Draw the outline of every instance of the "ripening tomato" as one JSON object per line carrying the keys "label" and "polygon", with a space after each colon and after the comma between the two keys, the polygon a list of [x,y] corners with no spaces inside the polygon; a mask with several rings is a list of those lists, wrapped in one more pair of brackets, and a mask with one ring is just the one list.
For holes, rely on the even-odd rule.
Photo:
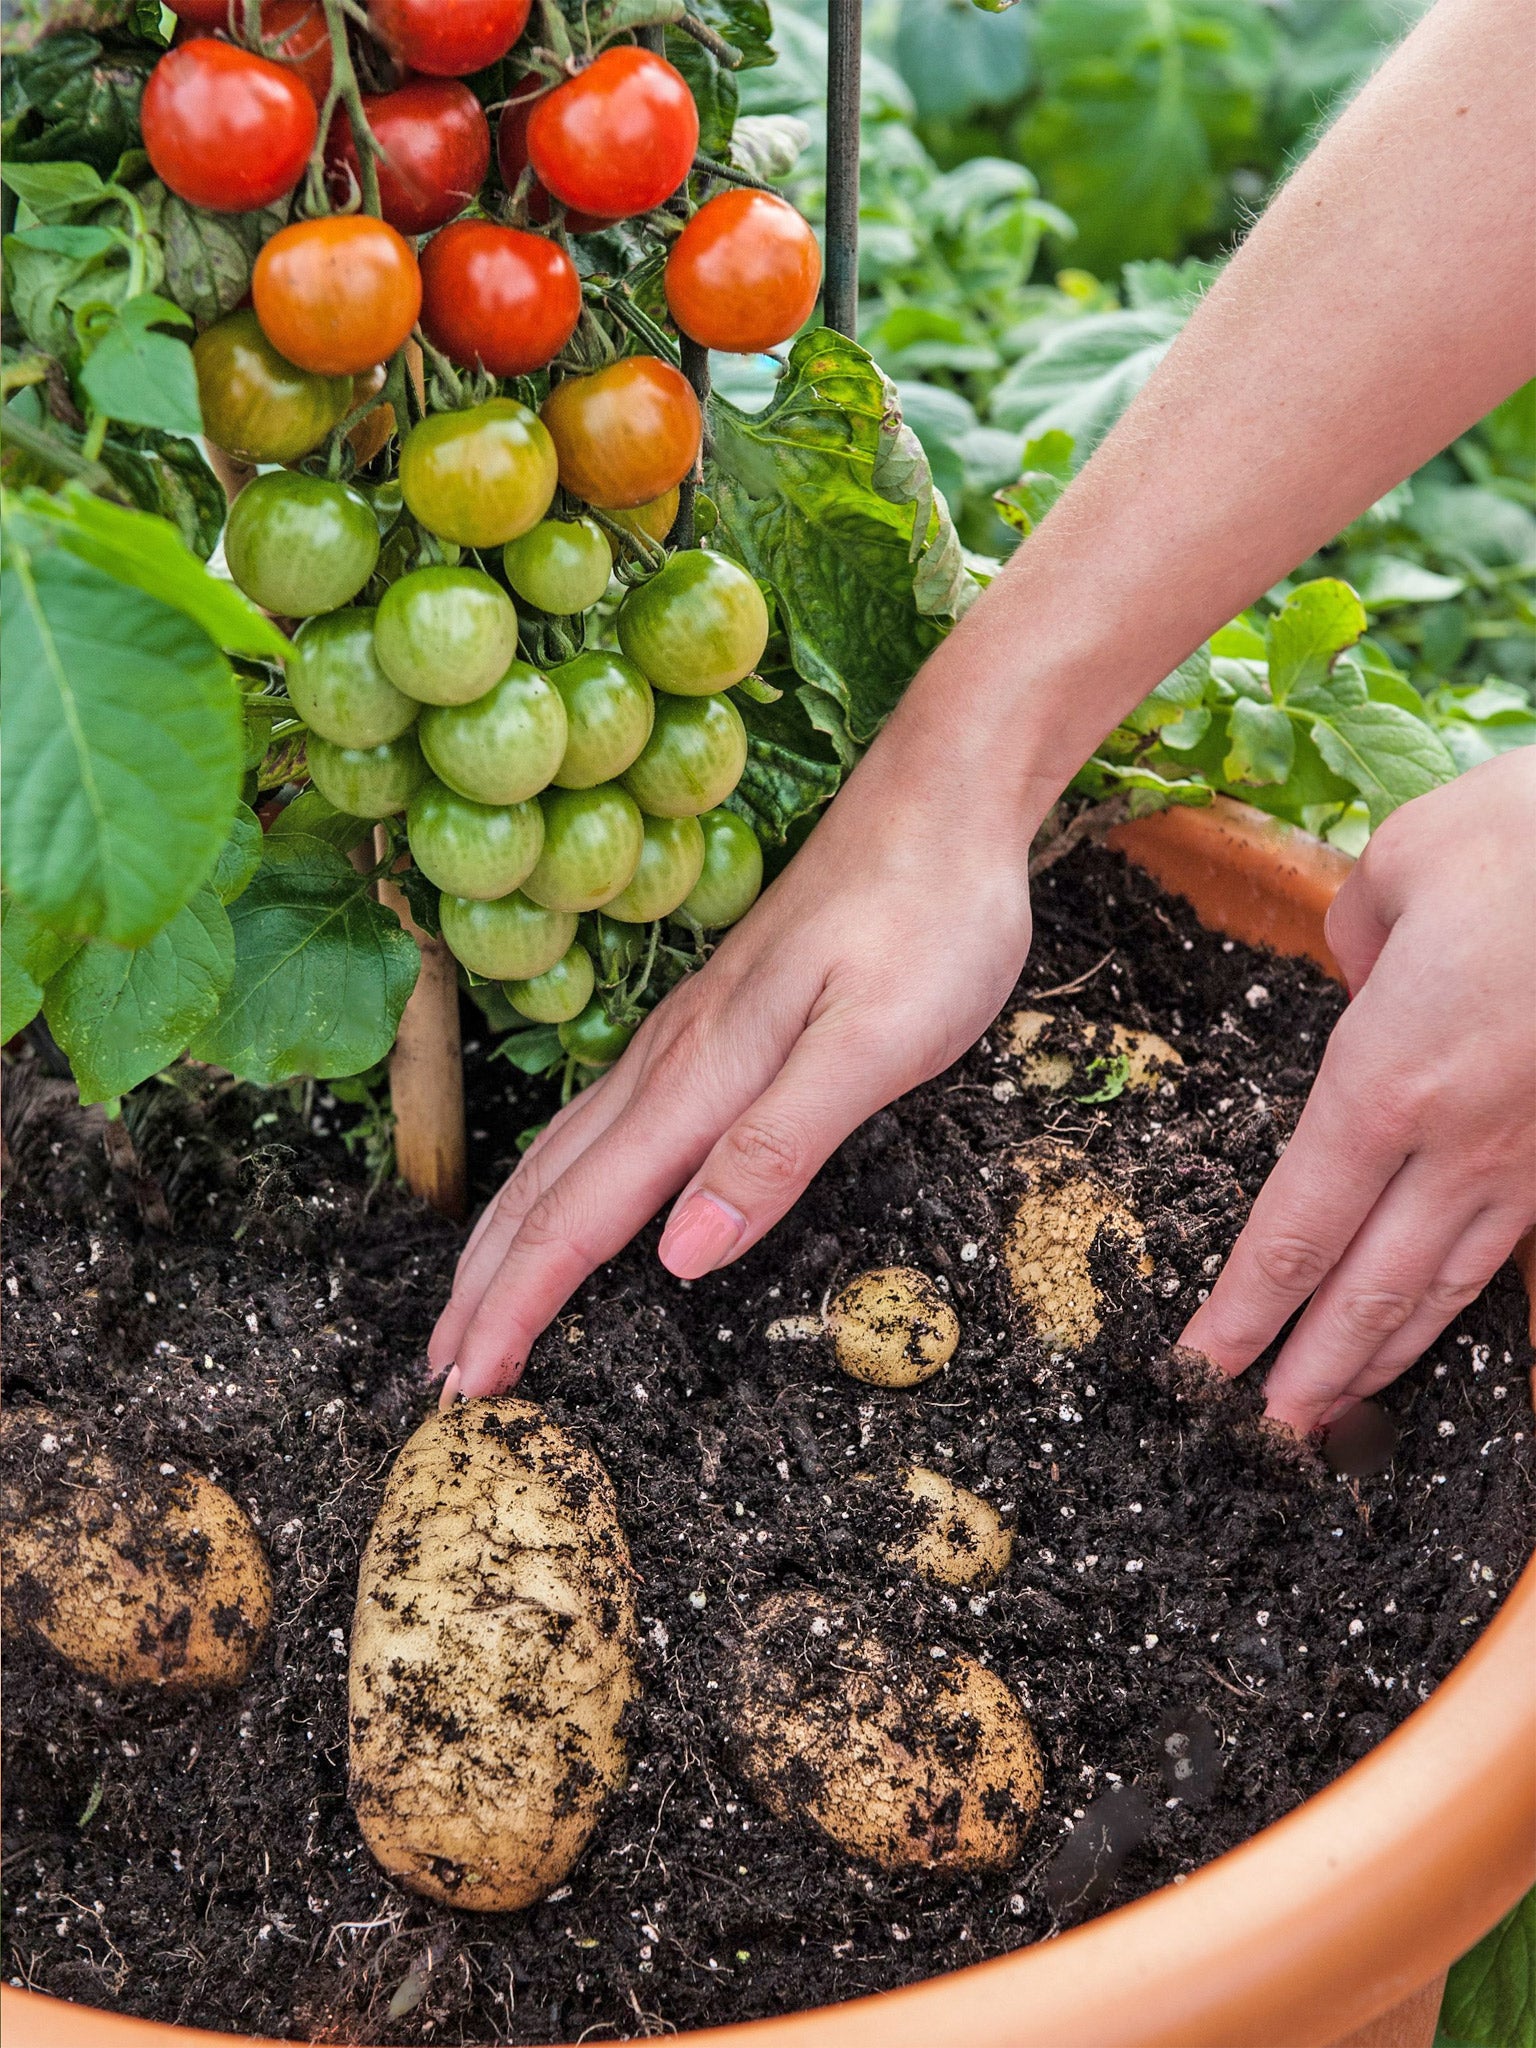
{"label": "ripening tomato", "polygon": [[368,11],[373,31],[405,68],[435,76],[461,77],[483,69],[502,58],[519,37],[530,13],[530,0],[369,0]]}
{"label": "ripening tomato", "polygon": [[670,817],[696,815],[720,805],[740,780],[747,758],[747,735],[740,713],[725,694],[691,698],[663,695],[655,700],[655,720],[651,738],[621,781],[648,815]]}
{"label": "ripening tomato", "polygon": [[769,631],[768,608],[756,580],[741,566],[721,555],[697,548],[677,551],[657,574],[631,591],[619,613],[617,630],[621,647],[659,689],[686,696],[708,695],[727,689],[751,673],[765,650]]}
{"label": "ripening tomato", "polygon": [[406,506],[428,531],[462,546],[485,548],[504,544],[534,527],[547,512],[557,485],[557,457],[550,435],[538,417],[514,399],[496,398],[462,411],[429,416],[412,429],[401,450],[400,481]]}
{"label": "ripening tomato", "polygon": [[[228,29],[231,24],[231,0],[175,0],[172,9],[180,23],[207,30]],[[242,0],[233,0],[235,23],[240,25]]]}
{"label": "ripening tomato", "polygon": [[534,1022],[559,1025],[578,1017],[591,998],[595,984],[595,972],[590,955],[578,942],[555,965],[536,977],[504,983],[504,992],[515,1011]]}
{"label": "ripening tomato", "polygon": [[496,899],[483,901],[446,893],[440,899],[439,913],[443,938],[457,959],[472,972],[490,979],[506,981],[526,980],[544,974],[566,955],[576,938],[576,915],[550,911],[533,903],[520,891]]}
{"label": "ripening tomato", "polygon": [[710,349],[746,354],[763,351],[793,336],[809,317],[821,286],[821,255],[812,228],[788,201],[760,190],[738,188],[709,199],[687,224],[667,255],[664,278],[668,307],[679,330]]}
{"label": "ripening tomato", "polygon": [[627,886],[603,906],[605,915],[623,922],[646,923],[667,916],[678,909],[700,880],[705,856],[705,838],[695,816],[676,818],[645,817],[643,842],[639,865]]}
{"label": "ripening tomato", "polygon": [[698,820],[703,834],[705,853],[700,878],[677,912],[681,919],[707,929],[719,929],[733,924],[751,908],[762,888],[764,856],[755,834],[745,820],[730,810],[717,808],[704,813]]}
{"label": "ripening tomato", "polygon": [[379,666],[374,649],[375,611],[368,607],[348,607],[306,619],[297,632],[285,671],[290,702],[312,732],[342,748],[369,748],[397,738],[415,722],[421,706],[397,690]]}
{"label": "ripening tomato", "polygon": [[613,560],[606,534],[592,519],[565,520],[549,518],[503,548],[503,568],[514,591],[528,603],[552,615],[567,616],[590,609],[606,594]]}
{"label": "ripening tomato", "polygon": [[591,375],[568,378],[554,387],[539,412],[558,454],[560,484],[573,495],[600,509],[637,507],[661,496],[688,476],[698,454],[702,432],[700,409],[693,389],[680,371],[648,354],[626,357]]}
{"label": "ripening tomato", "polygon": [[506,673],[517,652],[518,624],[515,607],[500,586],[483,572],[467,566],[432,565],[415,570],[392,584],[380,602],[375,629],[375,648],[385,673],[404,694],[426,705],[461,705],[481,697]]}
{"label": "ripening tomato", "polygon": [[699,119],[693,96],[682,74],[663,58],[637,46],[610,47],[574,77],[543,96],[532,109],[527,126],[527,156],[543,186],[564,205],[602,219],[619,219],[651,210],[673,194],[689,175],[699,140]]}
{"label": "ripening tomato", "polygon": [[640,860],[644,838],[643,818],[633,798],[616,782],[589,789],[549,789],[540,799],[545,821],[544,843],[539,859],[523,885],[523,893],[550,909],[572,912],[595,910],[617,896],[633,877]]}
{"label": "ripening tomato", "polygon": [[[455,79],[414,78],[391,93],[363,97],[363,109],[384,157],[377,163],[381,211],[385,221],[409,237],[429,233],[462,212],[480,191],[490,163],[490,131],[484,109],[469,88]],[[326,146],[331,190],[338,204],[346,202],[354,184],[360,189],[361,179],[355,142],[344,111],[339,109]]]}
{"label": "ripening tomato", "polygon": [[415,793],[429,774],[414,733],[409,730],[396,739],[367,748],[340,747],[312,733],[306,745],[306,760],[312,784],[337,810],[359,817],[377,819],[404,811]]}
{"label": "ripening tomato", "polygon": [[[680,495],[676,485],[655,499],[634,508],[607,508],[611,522],[637,535],[662,543],[666,541],[677,519]],[[610,536],[610,548],[617,555],[617,548]]]}
{"label": "ripening tomato", "polygon": [[224,536],[226,562],[233,580],[253,601],[272,613],[297,618],[330,611],[349,603],[371,576],[379,554],[380,534],[372,509],[358,492],[338,482],[288,471],[271,471],[254,478],[239,493],[231,506]]}
{"label": "ripening tomato", "polygon": [[194,343],[193,352],[204,431],[215,446],[251,463],[270,464],[292,462],[318,445],[354,405],[352,379],[320,376],[288,363],[265,337],[253,309],[242,308],[211,325]]}
{"label": "ripening tomato", "polygon": [[[332,75],[332,54],[328,26],[323,9],[315,0],[261,0],[261,30],[268,47],[263,53],[297,73],[319,107],[328,93]],[[229,0],[183,0],[175,9],[180,23],[174,39],[178,45],[191,39],[195,31],[231,30]],[[234,0],[234,33],[244,31],[243,0]]]}
{"label": "ripening tomato", "polygon": [[143,141],[154,171],[168,188],[190,204],[212,211],[242,212],[268,207],[289,192],[302,176],[315,143],[319,120],[313,97],[294,71],[215,38],[199,37],[167,52],[157,63],[144,90],[140,112]]}
{"label": "ripening tomato", "polygon": [[618,1023],[609,1018],[599,999],[593,999],[577,1017],[558,1026],[558,1036],[563,1049],[580,1064],[601,1067],[613,1064],[626,1049],[637,1027]]}
{"label": "ripening tomato", "polygon": [[456,364],[470,369],[480,365],[499,378],[523,375],[545,366],[563,348],[576,328],[582,301],[580,280],[569,256],[553,240],[484,220],[463,220],[446,227],[428,242],[422,254],[422,325],[430,341]]}
{"label": "ripening tomato", "polygon": [[500,681],[474,702],[457,706],[428,706],[420,719],[421,744],[431,766],[442,781],[459,794],[484,804],[519,804],[547,787],[561,762],[567,740],[567,721],[562,697],[546,677],[523,661],[513,661]]}
{"label": "ripening tomato", "polygon": [[[497,149],[499,172],[509,194],[515,194],[523,174],[528,167],[527,126],[534,105],[549,89],[546,82],[536,75],[520,81],[504,105],[498,122]],[[613,221],[599,218],[565,207],[563,220],[569,233],[579,236],[592,234],[613,225]],[[534,178],[526,195],[529,217],[542,225],[551,218],[551,199],[545,188]]]}
{"label": "ripening tomato", "polygon": [[414,863],[442,890],[473,900],[490,900],[510,894],[520,885],[537,860],[543,841],[543,814],[537,802],[530,800],[511,806],[485,805],[463,797],[437,780],[425,783],[411,800],[406,823]]}
{"label": "ripening tomato", "polygon": [[262,249],[252,272],[253,303],[264,332],[281,354],[300,367],[329,375],[353,375],[383,362],[401,346],[414,326],[421,303],[421,279],[414,253],[398,232],[382,220],[358,214],[311,218],[281,229]]}

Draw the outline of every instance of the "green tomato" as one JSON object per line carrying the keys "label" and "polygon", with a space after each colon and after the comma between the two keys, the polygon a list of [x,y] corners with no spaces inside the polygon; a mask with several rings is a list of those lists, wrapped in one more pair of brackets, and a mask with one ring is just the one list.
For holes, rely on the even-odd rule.
{"label": "green tomato", "polygon": [[639,863],[644,839],[643,819],[634,801],[619,784],[609,783],[593,789],[548,791],[541,800],[546,836],[538,862],[524,884],[526,895],[549,908],[569,912],[591,911],[607,903],[629,884]]}
{"label": "green tomato", "polygon": [[739,712],[729,699],[719,695],[693,699],[666,695],[657,697],[654,730],[644,749],[621,780],[645,812],[659,817],[693,816],[718,806],[735,788],[745,767],[748,737]]}
{"label": "green tomato", "polygon": [[226,316],[205,330],[192,346],[204,432],[217,447],[252,464],[287,463],[315,448],[352,408],[354,379],[349,376],[327,376],[300,369],[279,354],[266,337],[253,310],[245,307]]}
{"label": "green tomato", "polygon": [[286,672],[288,692],[293,706],[310,730],[337,746],[365,749],[399,737],[416,720],[420,705],[397,690],[380,667],[374,651],[374,610],[366,607],[351,607],[305,620],[296,633]]}
{"label": "green tomato", "polygon": [[497,397],[463,411],[430,415],[411,430],[402,447],[399,476],[406,506],[427,530],[466,547],[485,548],[501,545],[525,533],[542,519],[554,496],[559,471],[554,445],[540,418],[516,400]]}
{"label": "green tomato", "polygon": [[505,544],[503,563],[509,583],[521,598],[543,611],[555,615],[572,615],[595,605],[606,593],[612,567],[612,557],[607,537],[593,519],[584,516],[573,520],[545,519],[527,533]]}
{"label": "green tomato", "polygon": [[517,654],[518,620],[512,601],[493,579],[475,568],[430,565],[403,576],[386,591],[378,608],[375,632],[378,661],[399,690],[426,705],[463,705],[481,697],[504,675]]}
{"label": "green tomato", "polygon": [[298,619],[347,605],[370,578],[379,554],[380,536],[372,510],[359,492],[339,483],[295,472],[275,471],[257,476],[241,490],[231,507],[224,535],[225,556],[231,576],[247,597],[269,612]]}
{"label": "green tomato", "polygon": [[705,856],[705,838],[696,818],[647,817],[644,821],[644,840],[638,867],[628,885],[603,906],[606,916],[625,922],[644,923],[670,915],[683,903],[700,879]]}
{"label": "green tomato", "polygon": [[633,1037],[635,1028],[616,1023],[609,1019],[600,1000],[593,1000],[574,1019],[559,1026],[558,1036],[564,1049],[581,1064],[608,1067],[620,1057]]}
{"label": "green tomato", "polygon": [[464,798],[435,779],[421,786],[410,802],[407,819],[408,840],[415,863],[438,888],[467,899],[486,900],[506,896],[519,887],[536,862],[543,840],[543,815],[537,803],[528,800],[513,806],[489,806]]}
{"label": "green tomato", "polygon": [[721,929],[734,923],[751,907],[760,892],[763,878],[763,853],[755,834],[746,821],[730,810],[716,809],[704,813],[698,820],[704,838],[704,861],[699,880],[681,905],[679,916],[705,929]]}
{"label": "green tomato", "polygon": [[504,992],[513,1008],[521,1015],[541,1024],[562,1024],[578,1016],[591,998],[595,983],[593,963],[585,948],[578,943],[573,945],[555,965],[536,977],[504,984]]}
{"label": "green tomato", "polygon": [[723,556],[696,549],[677,552],[655,576],[629,593],[618,616],[619,645],[659,689],[687,697],[719,693],[751,673],[765,650],[769,628],[768,609],[758,584],[746,570]]}
{"label": "green tomato", "polygon": [[359,817],[378,819],[403,811],[428,774],[415,734],[409,731],[398,738],[369,748],[340,747],[312,733],[305,750],[313,787],[337,810]]}
{"label": "green tomato", "polygon": [[568,727],[567,747],[553,781],[562,788],[586,788],[616,778],[635,761],[650,736],[655,713],[652,689],[639,669],[616,653],[593,652],[580,655],[554,668],[550,677],[565,703]]}
{"label": "green tomato", "polygon": [[443,938],[457,959],[472,972],[489,979],[520,982],[540,976],[556,965],[572,946],[578,925],[575,916],[550,911],[532,903],[523,893],[517,892],[487,902],[444,893],[440,898],[439,913]]}
{"label": "green tomato", "polygon": [[423,711],[419,725],[422,748],[434,772],[455,792],[485,804],[518,804],[547,787],[560,763],[568,736],[563,698],[545,676],[522,661],[513,661],[499,682],[472,703],[453,707],[430,706]]}

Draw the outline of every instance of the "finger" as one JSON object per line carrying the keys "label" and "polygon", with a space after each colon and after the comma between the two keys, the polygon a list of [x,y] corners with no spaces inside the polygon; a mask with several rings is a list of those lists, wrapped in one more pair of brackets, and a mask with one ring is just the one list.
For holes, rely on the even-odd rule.
{"label": "finger", "polygon": [[[1311,1428],[1415,1317],[1483,1206],[1475,1186],[1446,1187],[1446,1161],[1421,1154],[1408,1161],[1381,1197],[1288,1336],[1265,1386],[1268,1413],[1301,1429]],[[1447,1307],[1443,1321],[1462,1303]]]}
{"label": "finger", "polygon": [[695,1279],[733,1260],[758,1240],[789,1210],[830,1155],[854,1129],[891,1098],[888,1047],[901,1041],[901,1031],[882,1028],[880,1038],[858,1042],[846,1018],[830,1011],[809,1025],[776,1078],[717,1141],[672,1210],[658,1250],[662,1263],[679,1278]]}
{"label": "finger", "polygon": [[1392,930],[1379,908],[1379,891],[1372,887],[1375,879],[1363,855],[1333,900],[1324,919],[1325,938],[1338,963],[1352,997],[1357,994],[1367,978]]}
{"label": "finger", "polygon": [[1367,1067],[1353,1048],[1370,1040],[1374,1021],[1365,1014],[1368,996],[1334,1029],[1317,1081],[1287,1148],[1256,1199],[1251,1214],[1208,1300],[1199,1308],[1179,1340],[1231,1375],[1246,1369],[1334,1267],[1407,1155],[1401,1109],[1384,1096],[1375,1067]]}
{"label": "finger", "polygon": [[[1510,1211],[1481,1210],[1457,1240],[1399,1330],[1385,1341],[1318,1421],[1329,1423],[1348,1407],[1378,1392],[1417,1360],[1460,1310],[1479,1295],[1511,1252],[1524,1227],[1524,1219]],[[1273,1374],[1267,1391],[1273,1408],[1275,1378]]]}

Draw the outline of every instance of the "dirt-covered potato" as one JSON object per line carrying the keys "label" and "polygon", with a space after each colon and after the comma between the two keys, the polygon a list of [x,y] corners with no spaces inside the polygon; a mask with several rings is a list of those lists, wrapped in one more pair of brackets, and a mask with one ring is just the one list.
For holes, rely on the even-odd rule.
{"label": "dirt-covered potato", "polygon": [[[851,1376],[878,1386],[901,1388],[918,1384],[940,1370],[955,1353],[961,1328],[954,1308],[927,1274],[912,1268],[890,1267],[870,1270],[849,1283],[829,1305],[822,1328],[832,1340],[838,1365]],[[805,1334],[785,1324],[778,1326],[783,1334]]]}
{"label": "dirt-covered potato", "polygon": [[741,1654],[728,1668],[724,1707],[732,1751],[741,1774],[768,1809],[783,1820],[809,1819],[846,1852],[885,1868],[1003,1869],[1012,1864],[1040,1804],[1043,1768],[1033,1732],[1016,1698],[993,1672],[961,1652],[932,1660],[926,1646],[904,1655],[874,1635],[857,1633],[844,1609],[816,1593],[773,1594],[756,1609]]}
{"label": "dirt-covered potato", "polygon": [[955,1588],[979,1586],[997,1579],[1007,1567],[1012,1553],[1012,1536],[993,1507],[980,1496],[928,1467],[905,1467],[899,1480],[915,1511],[910,1529],[892,1546],[891,1560],[933,1583]]}
{"label": "dirt-covered potato", "polygon": [[595,1827],[605,1798],[627,1772],[619,1718],[637,1690],[630,1563],[610,1480],[600,1462],[527,1401],[502,1399],[463,1403],[422,1423],[396,1460],[361,1566],[350,1660],[351,1798],[365,1841],[383,1867],[415,1891],[465,1909],[513,1911],[541,1897],[569,1872]]}
{"label": "dirt-covered potato", "polygon": [[137,1475],[120,1467],[69,1421],[37,1407],[9,1412],[0,1424],[0,1556],[4,1631],[42,1638],[79,1673],[116,1687],[154,1686],[186,1690],[237,1685],[247,1675],[271,1619],[272,1581],[262,1544],[249,1518],[226,1491],[202,1475],[179,1469]]}
{"label": "dirt-covered potato", "polygon": [[[1178,1051],[1158,1035],[1117,1024],[1088,1023],[1076,1026],[1045,1011],[1022,1009],[1011,1013],[998,1028],[1001,1051],[1019,1060],[1018,1079],[1024,1086],[1055,1093],[1071,1087],[1075,1076],[1108,1089],[1118,1079],[1126,1092],[1153,1093],[1164,1080],[1176,1081],[1185,1064]],[[1040,1045],[1047,1036],[1061,1037],[1060,1026],[1070,1031],[1071,1045]]]}
{"label": "dirt-covered potato", "polygon": [[1090,1167],[1082,1154],[1053,1140],[1040,1139],[1020,1149],[1011,1162],[1025,1177],[1026,1186],[1004,1243],[1004,1262],[1012,1287],[1040,1340],[1066,1350],[1078,1350],[1093,1340],[1100,1330],[1099,1300],[1089,1257],[1101,1233],[1122,1240],[1127,1260],[1144,1277],[1153,1271],[1137,1218]]}

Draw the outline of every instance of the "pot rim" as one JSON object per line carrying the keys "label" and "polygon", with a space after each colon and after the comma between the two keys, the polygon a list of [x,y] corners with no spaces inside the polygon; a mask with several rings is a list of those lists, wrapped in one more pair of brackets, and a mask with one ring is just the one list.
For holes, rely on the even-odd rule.
{"label": "pot rim", "polygon": [[[1065,1934],[944,1976],[836,2006],[679,2036],[704,2048],[1025,2048],[1325,2048],[1404,2000],[1453,1962],[1536,1881],[1536,1559],[1532,1561],[1466,1657],[1390,1737],[1317,1795],[1191,1876]],[[1336,975],[1322,920],[1351,863],[1333,848],[1252,808],[1219,798],[1209,809],[1166,811],[1117,830],[1109,842],[1171,891],[1186,896],[1207,926],[1281,952],[1308,955]],[[144,2021],[5,1985],[0,2002],[10,2048],[278,2048],[252,2038]]]}

